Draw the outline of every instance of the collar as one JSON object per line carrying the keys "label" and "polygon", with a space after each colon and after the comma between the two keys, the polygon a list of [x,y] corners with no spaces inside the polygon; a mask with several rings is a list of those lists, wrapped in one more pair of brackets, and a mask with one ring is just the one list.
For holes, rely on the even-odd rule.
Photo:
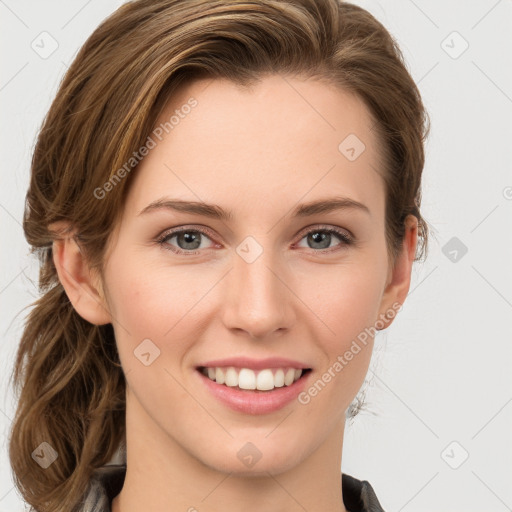
{"label": "collar", "polygon": [[[113,498],[119,494],[123,486],[126,472],[126,464],[109,464],[96,469],[93,473],[90,484],[86,493],[79,512],[111,512],[111,506]],[[362,481],[347,474],[342,474],[342,491],[344,504],[349,512],[384,512],[370,483],[365,480]]]}

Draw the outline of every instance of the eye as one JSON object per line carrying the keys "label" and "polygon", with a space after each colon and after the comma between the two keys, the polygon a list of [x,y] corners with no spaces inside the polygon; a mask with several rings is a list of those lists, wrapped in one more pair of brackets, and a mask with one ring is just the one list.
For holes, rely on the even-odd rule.
{"label": "eye", "polygon": [[[306,242],[311,249],[328,250],[327,252],[331,252],[333,250],[338,250],[343,249],[344,246],[348,246],[354,243],[352,236],[347,232],[341,229],[317,227],[314,229],[310,229],[301,240],[306,239]],[[336,238],[342,242],[333,247],[331,244]]]}
{"label": "eye", "polygon": [[[205,238],[211,240],[206,230],[193,229],[189,228],[183,228],[164,233],[157,241],[164,249],[173,251],[179,254],[198,254],[200,249],[208,248],[202,243]],[[177,247],[170,242],[175,238]]]}
{"label": "eye", "polygon": [[[213,235],[205,229],[194,229],[185,227],[165,232],[158,238],[157,243],[165,249],[170,250],[178,254],[194,255],[200,253],[200,250],[211,248],[216,244],[213,244],[209,247],[203,243],[205,239],[212,241]],[[317,227],[308,231],[302,236],[301,241],[305,239],[310,249],[318,249],[313,252],[330,252],[340,250],[354,243],[352,236],[346,231],[341,229],[329,227]],[[337,239],[341,242],[333,246],[330,244]],[[175,238],[175,243],[170,242]]]}

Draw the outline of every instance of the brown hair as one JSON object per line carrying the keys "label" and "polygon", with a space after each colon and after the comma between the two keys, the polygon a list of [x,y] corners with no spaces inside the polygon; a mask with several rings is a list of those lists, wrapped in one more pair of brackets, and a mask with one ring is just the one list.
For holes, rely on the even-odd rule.
{"label": "brown hair", "polygon": [[[396,255],[404,237],[404,219],[409,213],[418,217],[420,238],[417,257],[424,256],[428,228],[420,213],[420,187],[424,158],[423,144],[429,130],[428,118],[416,86],[408,72],[394,39],[372,15],[355,5],[335,0],[230,0],[137,0],[127,3],[100,24],[81,49],[66,74],[39,133],[33,157],[23,225],[27,241],[40,260],[40,298],[33,303],[25,325],[13,371],[14,384],[19,400],[8,449],[16,484],[24,499],[40,512],[77,510],[94,469],[108,462],[125,440],[125,380],[118,356],[112,325],[94,326],[77,314],[59,281],[52,255],[52,241],[61,234],[50,231],[49,224],[61,220],[67,221],[79,232],[79,239],[92,267],[101,270],[108,239],[120,216],[130,179],[121,179],[103,200],[94,191],[105,184],[146,141],[163,106],[179,85],[199,77],[224,77],[244,86],[255,81],[264,74],[277,72],[325,79],[361,97],[373,115],[385,158],[383,164],[386,193],[386,237],[390,254]],[[44,470],[30,455],[45,441],[59,454],[57,460]]]}

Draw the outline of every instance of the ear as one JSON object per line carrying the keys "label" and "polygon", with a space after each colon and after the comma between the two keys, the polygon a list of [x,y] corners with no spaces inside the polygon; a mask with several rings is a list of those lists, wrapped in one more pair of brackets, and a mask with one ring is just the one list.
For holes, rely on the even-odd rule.
{"label": "ear", "polygon": [[402,246],[393,266],[389,267],[388,278],[381,302],[379,318],[376,322],[380,330],[384,329],[390,326],[407,296],[410,286],[412,267],[415,257],[418,238],[418,222],[416,217],[409,214],[405,220],[405,233]]}
{"label": "ear", "polygon": [[61,238],[54,239],[52,250],[54,263],[60,280],[70,301],[77,312],[82,318],[95,325],[103,325],[111,322],[111,316],[104,295],[100,278],[89,267],[88,263],[76,239],[76,233],[70,230],[69,224],[60,221],[49,226],[49,228],[60,232],[65,231]]}

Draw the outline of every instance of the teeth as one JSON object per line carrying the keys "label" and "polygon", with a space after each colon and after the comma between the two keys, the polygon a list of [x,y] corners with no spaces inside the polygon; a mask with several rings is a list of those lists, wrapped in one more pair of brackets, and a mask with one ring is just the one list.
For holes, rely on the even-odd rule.
{"label": "teeth", "polygon": [[283,387],[285,382],[285,378],[283,369],[278,369],[274,375],[274,386],[277,387]]}
{"label": "teeth", "polygon": [[[271,370],[267,369],[259,372],[256,381],[256,388],[259,390],[271,390],[275,387],[274,378]],[[241,375],[244,370],[240,371],[240,377]]]}
{"label": "teeth", "polygon": [[252,389],[256,389],[257,387],[256,377],[254,371],[247,369],[241,369],[239,374],[237,376],[236,370],[233,368],[234,373],[237,378],[237,385],[242,389],[246,389],[250,390]]}
{"label": "teeth", "polygon": [[229,367],[225,373],[225,380],[224,382],[226,386],[233,387],[238,386],[238,375],[234,367]]}
{"label": "teeth", "polygon": [[220,384],[224,384],[225,383],[225,379],[223,370],[219,368],[216,368],[215,371],[215,381]]}
{"label": "teeth", "polygon": [[285,374],[284,382],[286,386],[288,386],[293,383],[295,374],[295,370],[293,369],[288,369],[286,373]]}
{"label": "teeth", "polygon": [[302,369],[289,368],[269,369],[260,370],[257,374],[253,369],[229,367],[227,368],[215,367],[217,368],[203,368],[202,373],[210,379],[218,383],[231,387],[238,387],[241,389],[266,391],[285,386],[289,386],[299,379],[303,373]]}

